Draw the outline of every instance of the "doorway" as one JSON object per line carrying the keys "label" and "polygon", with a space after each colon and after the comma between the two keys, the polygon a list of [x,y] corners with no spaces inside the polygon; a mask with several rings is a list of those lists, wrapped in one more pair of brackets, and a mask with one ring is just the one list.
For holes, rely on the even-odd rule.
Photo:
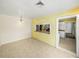
{"label": "doorway", "polygon": [[59,45],[60,47],[70,51],[74,53],[76,53],[76,35],[75,37],[76,31],[76,24],[75,26],[76,22],[76,17],[74,17],[72,18],[60,19],[59,22]]}
{"label": "doorway", "polygon": [[57,19],[57,32],[56,39],[57,37],[56,43],[56,47],[61,49],[65,51],[73,54],[76,55],[76,16],[68,16],[66,17],[61,17]]}

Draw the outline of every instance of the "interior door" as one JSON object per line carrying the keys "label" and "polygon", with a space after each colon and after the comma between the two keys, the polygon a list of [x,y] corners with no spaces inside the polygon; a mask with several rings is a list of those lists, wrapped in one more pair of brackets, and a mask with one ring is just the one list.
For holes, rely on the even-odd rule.
{"label": "interior door", "polygon": [[76,22],[76,49],[77,57],[79,57],[79,15],[77,15]]}

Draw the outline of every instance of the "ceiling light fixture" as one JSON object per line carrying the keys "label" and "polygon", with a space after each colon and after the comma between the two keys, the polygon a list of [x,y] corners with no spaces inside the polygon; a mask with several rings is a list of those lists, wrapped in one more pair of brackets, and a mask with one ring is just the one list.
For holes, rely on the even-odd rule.
{"label": "ceiling light fixture", "polygon": [[39,6],[44,6],[44,3],[40,0],[38,0],[40,1],[35,4]]}

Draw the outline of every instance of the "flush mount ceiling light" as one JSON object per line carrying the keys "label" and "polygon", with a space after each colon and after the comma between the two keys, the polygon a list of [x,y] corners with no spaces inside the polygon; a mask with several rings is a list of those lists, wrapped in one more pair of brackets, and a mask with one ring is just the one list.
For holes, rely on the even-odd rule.
{"label": "flush mount ceiling light", "polygon": [[40,0],[35,4],[38,6],[44,6],[44,3]]}

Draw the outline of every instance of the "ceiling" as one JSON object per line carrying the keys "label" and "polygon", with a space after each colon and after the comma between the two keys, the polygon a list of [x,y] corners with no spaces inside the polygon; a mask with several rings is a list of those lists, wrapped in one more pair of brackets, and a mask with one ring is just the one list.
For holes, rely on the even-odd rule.
{"label": "ceiling", "polygon": [[74,8],[79,6],[79,0],[42,0],[43,3],[44,1],[45,6],[40,7],[35,5],[39,0],[0,0],[0,14],[4,14],[16,16],[21,16],[21,15],[26,17],[33,18],[41,16],[43,16],[47,15],[51,13],[54,14],[52,13],[57,13],[67,10]]}

